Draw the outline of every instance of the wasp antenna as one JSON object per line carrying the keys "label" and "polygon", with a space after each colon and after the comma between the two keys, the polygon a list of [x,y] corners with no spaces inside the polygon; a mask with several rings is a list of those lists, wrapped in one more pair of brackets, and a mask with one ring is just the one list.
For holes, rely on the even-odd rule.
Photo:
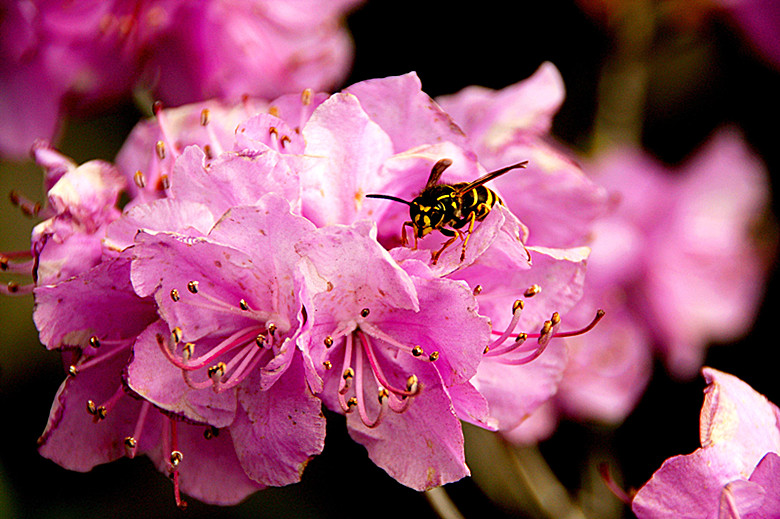
{"label": "wasp antenna", "polygon": [[411,206],[411,202],[391,195],[377,194],[368,194],[364,197],[369,198],[385,199],[402,203]]}

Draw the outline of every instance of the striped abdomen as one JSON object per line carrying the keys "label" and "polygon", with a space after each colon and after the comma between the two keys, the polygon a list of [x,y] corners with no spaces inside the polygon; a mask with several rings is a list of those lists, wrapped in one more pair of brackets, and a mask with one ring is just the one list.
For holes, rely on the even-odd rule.
{"label": "striped abdomen", "polygon": [[[503,205],[503,202],[497,194],[492,190],[482,185],[480,185],[465,192],[460,198],[460,214],[457,215],[459,219],[466,219],[473,211],[476,215],[476,221],[482,221],[496,203]],[[459,188],[467,185],[467,183],[460,183],[453,185],[456,192]]]}

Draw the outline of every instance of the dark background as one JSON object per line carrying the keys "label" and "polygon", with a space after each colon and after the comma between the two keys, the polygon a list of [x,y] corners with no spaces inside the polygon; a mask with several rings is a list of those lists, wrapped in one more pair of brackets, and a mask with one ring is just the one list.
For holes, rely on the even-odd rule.
{"label": "dark background", "polygon": [[[171,484],[145,460],[121,460],[84,474],[69,472],[38,456],[34,442],[44,427],[51,402],[63,375],[57,354],[41,351],[0,365],[0,517],[46,518],[91,517],[133,518],[138,517],[434,517],[423,495],[400,486],[369,462],[362,447],[348,440],[342,418],[329,414],[326,452],[312,461],[299,485],[258,492],[238,507],[220,508],[191,501],[187,513],[175,509]],[[587,146],[596,108],[596,88],[602,65],[615,47],[610,32],[597,16],[588,16],[572,1],[478,3],[456,8],[454,2],[436,1],[423,2],[371,0],[348,19],[357,49],[354,69],[346,84],[366,79],[416,71],[430,96],[453,93],[473,83],[497,89],[529,77],[543,61],[551,61],[560,69],[567,87],[567,99],[555,120],[554,134],[576,149]],[[661,29],[657,37],[658,50],[649,64],[651,72],[643,138],[646,147],[670,165],[682,160],[718,126],[726,122],[739,124],[753,148],[766,160],[776,187],[780,75],[754,54],[723,17],[685,30]],[[698,417],[704,384],[701,379],[685,382],[670,380],[659,363],[648,390],[633,415],[618,429],[563,423],[556,437],[540,446],[551,466],[567,486],[576,488],[590,449],[608,450],[618,461],[624,487],[639,487],[666,458],[698,448]],[[777,315],[777,276],[773,274],[757,324],[741,342],[711,348],[706,364],[740,377],[775,402],[780,402],[773,356],[776,340],[771,328]],[[87,121],[71,121],[60,148],[79,162],[100,156],[111,159],[140,114],[128,104],[104,116]],[[37,342],[28,298],[1,301],[0,342],[4,348],[9,341],[30,349]],[[447,486],[447,491],[466,517],[524,517],[489,500],[472,478]],[[670,75],[668,64],[689,56],[697,65]],[[4,223],[3,234],[12,229],[24,236],[31,224]],[[99,143],[99,152],[83,143]],[[14,210],[4,201],[3,212]]]}

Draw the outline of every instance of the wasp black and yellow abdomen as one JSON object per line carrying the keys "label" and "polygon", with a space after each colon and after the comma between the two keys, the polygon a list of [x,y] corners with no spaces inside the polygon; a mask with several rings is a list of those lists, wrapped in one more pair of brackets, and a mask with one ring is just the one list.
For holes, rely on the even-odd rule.
{"label": "wasp black and yellow abdomen", "polygon": [[[482,221],[487,215],[496,203],[503,205],[503,202],[497,194],[492,190],[482,185],[466,190],[460,198],[460,211],[457,217],[464,222],[456,227],[461,227],[470,218],[471,213],[475,213],[475,221]],[[459,188],[463,188],[468,183],[460,183],[453,186],[457,192]]]}

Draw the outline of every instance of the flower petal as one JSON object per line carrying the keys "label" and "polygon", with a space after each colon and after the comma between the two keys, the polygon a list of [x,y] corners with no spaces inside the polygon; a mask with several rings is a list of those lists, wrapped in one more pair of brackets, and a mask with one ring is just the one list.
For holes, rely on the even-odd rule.
{"label": "flower petal", "polygon": [[303,365],[300,358],[296,356],[282,377],[269,390],[260,390],[257,375],[248,378],[239,388],[238,397],[240,404],[235,421],[230,429],[238,457],[248,476],[261,484],[277,486],[298,482],[309,459],[322,451],[325,437],[325,419],[321,412],[321,401],[312,395],[305,383]]}
{"label": "flower petal", "polygon": [[173,365],[163,354],[157,341],[157,334],[167,337],[171,332],[164,321],[159,320],[147,328],[138,338],[134,346],[134,356],[127,368],[127,380],[129,387],[156,406],[170,413],[176,414],[198,423],[210,424],[216,427],[226,427],[232,423],[236,412],[236,397],[233,391],[217,393],[209,389],[193,390],[186,384],[182,375],[182,370]]}

